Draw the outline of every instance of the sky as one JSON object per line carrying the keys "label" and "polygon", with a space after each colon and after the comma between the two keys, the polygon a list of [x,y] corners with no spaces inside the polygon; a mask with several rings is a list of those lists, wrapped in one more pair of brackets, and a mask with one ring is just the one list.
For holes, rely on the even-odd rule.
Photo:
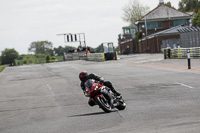
{"label": "sky", "polygon": [[[21,54],[28,54],[28,49],[31,43],[37,41],[42,41],[46,40],[52,42],[54,47],[63,46],[73,46],[77,47],[80,43],[64,43],[64,36],[57,36],[57,34],[68,33],[85,33],[86,45],[94,48],[98,46],[104,42],[113,42],[116,47],[118,44],[118,35],[122,33],[122,27],[129,25],[122,20],[122,16],[123,12],[122,8],[129,3],[129,0],[0,0],[0,53],[7,48],[13,48]],[[150,7],[150,11],[158,6],[159,0],[145,0],[139,1],[142,5]],[[164,2],[170,1],[172,5],[176,8],[178,8],[178,4],[180,0],[164,0]]]}

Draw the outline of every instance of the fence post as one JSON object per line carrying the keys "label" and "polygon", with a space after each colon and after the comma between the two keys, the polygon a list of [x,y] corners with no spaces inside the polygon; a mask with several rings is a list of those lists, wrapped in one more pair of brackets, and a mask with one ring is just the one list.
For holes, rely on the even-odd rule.
{"label": "fence post", "polygon": [[167,52],[165,48],[164,51],[164,59],[167,59]]}
{"label": "fence post", "polygon": [[171,59],[171,49],[169,47],[168,52],[168,58]]}
{"label": "fence post", "polygon": [[188,64],[188,69],[191,69],[191,65],[190,56],[190,50],[188,48],[187,52]]}

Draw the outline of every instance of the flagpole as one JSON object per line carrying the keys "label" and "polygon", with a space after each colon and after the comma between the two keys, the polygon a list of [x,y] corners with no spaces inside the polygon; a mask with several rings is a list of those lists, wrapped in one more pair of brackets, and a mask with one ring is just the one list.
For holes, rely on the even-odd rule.
{"label": "flagpole", "polygon": [[147,38],[147,27],[146,16],[145,17],[145,26],[146,36]]}

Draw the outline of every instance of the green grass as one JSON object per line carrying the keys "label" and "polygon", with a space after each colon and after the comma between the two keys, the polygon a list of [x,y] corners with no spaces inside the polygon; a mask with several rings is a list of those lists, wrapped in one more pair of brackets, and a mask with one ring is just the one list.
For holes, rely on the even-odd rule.
{"label": "green grass", "polygon": [[2,72],[6,66],[0,66],[0,72]]}
{"label": "green grass", "polygon": [[[33,55],[26,55],[24,56],[20,59],[21,60],[17,59],[15,60],[15,64],[16,66],[21,65],[37,64],[41,64],[46,63],[46,61],[45,57],[37,57]],[[50,62],[58,62],[63,61],[63,56],[56,56],[49,61]]]}
{"label": "green grass", "polygon": [[56,57],[58,60],[59,61],[63,61],[63,56],[56,56]]}

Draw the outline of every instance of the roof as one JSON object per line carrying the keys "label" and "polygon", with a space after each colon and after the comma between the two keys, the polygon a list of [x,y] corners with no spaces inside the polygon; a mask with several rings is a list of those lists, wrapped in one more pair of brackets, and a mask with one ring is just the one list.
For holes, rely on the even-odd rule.
{"label": "roof", "polygon": [[174,34],[179,34],[189,32],[197,32],[198,31],[199,32],[200,31],[200,27],[185,26],[184,26],[178,25],[180,26],[173,27],[169,29],[158,32],[147,36],[148,37],[141,39],[144,40],[147,38],[148,39],[158,36],[162,36]]}
{"label": "roof", "polygon": [[177,29],[179,33],[180,31],[180,33],[193,32],[200,31],[200,27],[193,27],[188,26],[184,27]]}
{"label": "roof", "polygon": [[154,9],[141,18],[139,21],[145,21],[145,19],[150,20],[159,19],[163,19],[178,18],[191,18],[191,13],[187,13],[179,11],[174,8],[167,6],[163,4],[159,5]]}
{"label": "roof", "polygon": [[136,29],[138,27],[134,26],[124,26],[126,27],[122,27],[122,29],[130,28],[131,29]]}
{"label": "roof", "polygon": [[[179,29],[182,29],[184,27],[180,25],[179,26],[173,27],[169,29],[158,32],[147,36],[147,38],[147,39],[148,39],[152,38],[156,36],[161,36],[173,34],[180,34],[179,31]],[[145,40],[146,38],[144,39],[142,40]]]}

